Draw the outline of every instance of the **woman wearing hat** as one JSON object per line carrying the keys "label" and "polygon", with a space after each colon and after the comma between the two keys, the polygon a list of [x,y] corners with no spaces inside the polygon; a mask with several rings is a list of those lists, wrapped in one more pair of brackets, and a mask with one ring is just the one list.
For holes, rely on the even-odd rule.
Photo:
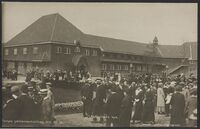
{"label": "woman wearing hat", "polygon": [[184,115],[185,104],[185,100],[184,95],[180,92],[182,91],[182,87],[178,85],[177,87],[176,85],[176,91],[172,96],[170,104],[171,104],[171,115],[170,124],[173,126],[181,126],[185,125],[185,115],[184,117],[185,113]]}
{"label": "woman wearing hat", "polygon": [[138,85],[135,92],[135,109],[133,119],[133,123],[135,123],[135,119],[136,120],[140,122],[142,122],[142,116],[143,110],[143,106],[142,102],[144,98],[144,91],[140,88],[142,87]]}
{"label": "woman wearing hat", "polygon": [[51,99],[53,99],[51,94],[50,94],[48,89],[41,89],[40,91],[40,95],[41,95],[43,99],[42,102],[42,118],[44,122],[48,121],[52,122],[50,123],[53,124],[54,118],[54,101]]}
{"label": "woman wearing hat", "polygon": [[150,87],[151,86],[146,86],[145,88],[146,92],[145,93],[143,103],[144,101],[143,105],[144,103],[143,119],[143,122],[146,123],[151,122],[149,123],[154,124],[155,122],[154,107],[154,96],[153,92]]}
{"label": "woman wearing hat", "polygon": [[158,83],[157,96],[157,108],[158,114],[164,114],[165,112],[165,96],[162,86],[164,85],[162,83]]}

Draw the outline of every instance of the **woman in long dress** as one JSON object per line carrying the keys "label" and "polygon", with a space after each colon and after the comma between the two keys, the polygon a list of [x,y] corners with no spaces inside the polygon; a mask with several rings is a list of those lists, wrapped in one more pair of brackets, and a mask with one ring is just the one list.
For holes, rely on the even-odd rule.
{"label": "woman in long dress", "polygon": [[144,97],[144,91],[140,88],[142,87],[138,86],[135,92],[135,109],[133,119],[133,124],[134,124],[136,119],[137,120],[140,122],[142,121],[143,106],[143,102],[142,104]]}
{"label": "woman in long dress", "polygon": [[165,112],[165,96],[162,86],[164,85],[161,83],[158,84],[157,95],[157,108],[158,114],[164,114]]}
{"label": "woman in long dress", "polygon": [[149,86],[147,88],[146,86],[146,91],[144,97],[145,95],[144,99],[143,103],[144,102],[143,118],[143,122],[146,123],[150,122],[150,123],[154,124],[155,122],[154,107],[154,94],[152,90],[151,90]]}
{"label": "woman in long dress", "polygon": [[185,124],[185,115],[184,117],[185,113],[184,115],[185,111],[184,113],[185,107],[185,98],[183,94],[181,93],[182,89],[180,86],[176,86],[176,91],[172,96],[171,101],[170,103],[172,108],[171,109],[171,115],[170,124],[173,126],[184,126]]}

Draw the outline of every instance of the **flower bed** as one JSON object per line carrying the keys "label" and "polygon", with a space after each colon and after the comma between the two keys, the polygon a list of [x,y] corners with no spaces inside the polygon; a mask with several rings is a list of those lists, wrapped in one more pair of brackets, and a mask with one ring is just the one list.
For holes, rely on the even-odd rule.
{"label": "flower bed", "polygon": [[55,112],[59,114],[60,113],[65,113],[69,114],[74,113],[80,113],[82,111],[82,107],[83,105],[82,101],[75,101],[77,102],[62,103],[55,104]]}

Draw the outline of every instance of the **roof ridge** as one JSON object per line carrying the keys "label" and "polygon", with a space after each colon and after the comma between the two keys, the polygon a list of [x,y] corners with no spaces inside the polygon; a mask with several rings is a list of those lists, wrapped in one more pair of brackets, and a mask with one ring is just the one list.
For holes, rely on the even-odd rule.
{"label": "roof ridge", "polygon": [[156,47],[158,51],[161,56],[162,58],[163,56],[163,54],[159,47]]}
{"label": "roof ridge", "polygon": [[59,14],[58,13],[54,14],[56,15],[55,18],[53,26],[51,35],[50,40],[51,42],[53,40],[54,32],[55,32],[56,24],[58,18],[57,18]]}
{"label": "roof ridge", "polygon": [[85,33],[81,31],[83,30],[81,30],[71,22],[67,19],[58,13],[57,14],[58,16],[68,22],[68,24],[69,24],[75,28],[77,30],[84,34]]}
{"label": "roof ridge", "polygon": [[133,41],[123,39],[115,38],[108,37],[95,35],[84,33],[84,35],[89,36],[93,36],[101,38],[105,38],[115,40],[119,40],[129,42],[140,44],[144,45],[148,45],[150,43],[145,43],[141,42]]}

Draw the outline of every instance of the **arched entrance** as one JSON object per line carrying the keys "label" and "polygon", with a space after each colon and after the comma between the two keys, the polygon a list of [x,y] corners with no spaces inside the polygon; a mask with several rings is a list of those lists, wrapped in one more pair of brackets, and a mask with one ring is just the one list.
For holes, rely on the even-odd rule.
{"label": "arched entrance", "polygon": [[76,55],[72,58],[72,62],[74,65],[75,71],[79,71],[82,73],[80,74],[84,74],[89,70],[88,67],[88,63],[86,58],[81,55]]}

